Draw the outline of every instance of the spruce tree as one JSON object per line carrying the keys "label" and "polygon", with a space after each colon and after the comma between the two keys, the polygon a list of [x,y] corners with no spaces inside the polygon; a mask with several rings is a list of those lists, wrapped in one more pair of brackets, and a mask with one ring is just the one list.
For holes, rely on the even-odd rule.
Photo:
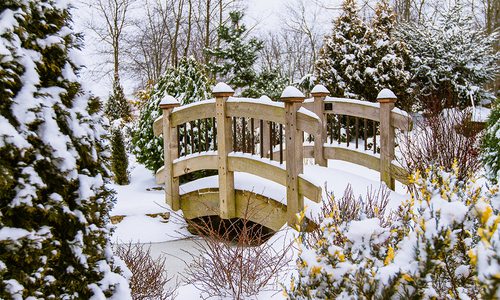
{"label": "spruce tree", "polygon": [[253,68],[254,64],[258,58],[257,54],[263,47],[263,42],[255,38],[245,41],[245,37],[248,33],[245,25],[241,24],[244,14],[240,11],[232,11],[230,15],[231,22],[229,26],[221,26],[218,31],[218,36],[221,41],[221,46],[211,49],[205,49],[208,55],[214,59],[214,63],[209,64],[209,71],[216,77],[218,81],[225,81],[234,88],[242,88],[250,86],[256,79],[257,75]]}
{"label": "spruce tree", "polygon": [[127,154],[125,149],[125,145],[122,132],[117,128],[111,130],[111,149],[112,153],[111,160],[111,168],[114,175],[114,182],[120,185],[124,185],[129,184],[129,178],[127,169],[128,167],[128,159]]}
{"label": "spruce tree", "polygon": [[267,70],[263,70],[256,78],[247,89],[242,92],[242,96],[247,97],[259,98],[263,95],[267,95],[269,97],[273,100],[277,101],[280,97],[282,92],[290,82],[280,74],[279,70],[275,69],[269,69]]}
{"label": "spruce tree", "polygon": [[108,118],[112,121],[119,119],[128,120],[131,118],[131,108],[126,98],[118,76],[115,77],[113,84],[113,91],[108,100],[105,107],[105,113]]}
{"label": "spruce tree", "polygon": [[112,203],[112,195],[105,185],[108,180],[108,172],[104,164],[109,156],[104,139],[100,101],[83,90],[76,75],[80,67],[75,59],[81,44],[81,37],[73,32],[68,1],[40,0],[5,0],[0,2],[0,175],[0,284],[0,299],[101,299],[113,296],[120,299],[130,299],[127,281],[118,273],[109,240],[110,231],[108,214]]}
{"label": "spruce tree", "polygon": [[363,21],[358,17],[358,10],[355,0],[344,0],[342,7],[342,14],[335,20],[332,33],[329,36],[325,37],[324,44],[320,50],[319,57],[315,64],[317,76],[319,81],[328,88],[332,95],[341,97],[356,98],[365,100],[361,92],[365,89],[364,74],[366,68],[365,63],[365,35],[369,29]]}
{"label": "spruce tree", "polygon": [[[160,137],[155,137],[153,131],[153,123],[162,113],[159,104],[165,95],[170,95],[176,98],[182,105],[191,103],[197,101],[207,99],[211,97],[211,82],[206,75],[205,66],[199,63],[192,57],[181,59],[177,68],[172,67],[168,67],[154,87],[150,97],[141,110],[137,129],[132,140],[134,146],[133,151],[136,156],[138,161],[154,172],[163,166],[163,139]],[[181,149],[181,153],[185,153],[185,149]]]}

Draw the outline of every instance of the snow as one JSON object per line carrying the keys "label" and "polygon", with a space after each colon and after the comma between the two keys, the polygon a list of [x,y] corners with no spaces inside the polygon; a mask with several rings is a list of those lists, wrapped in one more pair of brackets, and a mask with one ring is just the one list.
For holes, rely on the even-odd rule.
{"label": "snow", "polygon": [[159,104],[161,108],[162,105],[180,105],[179,101],[172,96],[168,95],[165,95]]}
{"label": "snow", "polygon": [[[204,104],[208,104],[211,103],[215,104],[215,98],[211,98],[213,99],[208,99],[194,102],[184,105],[177,107],[172,110],[172,112],[177,112],[186,109],[196,106]],[[159,116],[158,118],[160,118]]]}
{"label": "snow", "polygon": [[213,92],[214,93],[234,93],[234,90],[229,86],[226,83],[220,82],[214,87]]}
{"label": "snow", "polygon": [[330,97],[326,97],[324,102],[327,103],[349,103],[358,104],[371,107],[380,108],[380,104],[366,101],[353,99],[345,98]]}
{"label": "snow", "polygon": [[319,84],[314,86],[310,93],[312,94],[319,93],[323,93],[330,94],[329,90],[324,86]]}
{"label": "snow", "polygon": [[281,95],[281,98],[305,98],[304,94],[299,90],[295,87],[291,86],[287,86],[284,90]]}
{"label": "snow", "polygon": [[248,103],[263,104],[270,105],[276,107],[284,108],[284,103],[280,102],[276,102],[271,100],[267,97],[262,97],[257,99],[253,98],[233,97],[229,97],[227,101],[227,102],[236,103]]}
{"label": "snow", "polygon": [[487,122],[489,116],[491,112],[491,109],[481,106],[477,106],[473,108],[472,113],[472,121],[475,122],[479,122],[483,123]]}
{"label": "snow", "polygon": [[377,99],[397,99],[396,95],[390,90],[385,88],[378,93]]}
{"label": "snow", "polygon": [[320,118],[313,112],[303,107],[300,107],[298,111],[300,113],[307,115],[316,119],[319,121],[320,121]]}

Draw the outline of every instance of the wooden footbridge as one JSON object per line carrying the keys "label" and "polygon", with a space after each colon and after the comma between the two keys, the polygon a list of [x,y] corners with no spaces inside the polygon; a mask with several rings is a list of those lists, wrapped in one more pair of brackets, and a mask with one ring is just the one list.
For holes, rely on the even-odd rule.
{"label": "wooden footbridge", "polygon": [[[322,188],[303,175],[304,158],[314,158],[315,164],[326,167],[328,159],[341,160],[361,165],[380,172],[380,179],[394,190],[394,179],[406,184],[408,175],[394,163],[395,129],[406,131],[411,129],[411,120],[406,113],[394,107],[397,98],[390,90],[382,90],[378,96],[378,103],[328,97],[329,93],[325,87],[318,85],[311,92],[312,98],[307,99],[296,88],[286,87],[279,102],[275,102],[265,96],[258,99],[233,97],[234,91],[224,83],[219,83],[213,90],[214,98],[182,106],[170,95],[159,103],[164,114],[154,122],[155,136],[163,135],[164,145],[164,167],[157,171],[157,183],[165,183],[166,202],[175,211],[181,209],[185,217],[189,219],[217,214],[224,219],[245,217],[276,231],[286,223],[292,226],[296,224],[296,214],[304,209],[304,198],[316,202],[322,201]],[[286,186],[286,203],[247,191],[235,190],[234,172],[249,173]],[[202,170],[217,170],[219,187],[215,189],[202,189],[181,195],[179,184],[180,176]]]}

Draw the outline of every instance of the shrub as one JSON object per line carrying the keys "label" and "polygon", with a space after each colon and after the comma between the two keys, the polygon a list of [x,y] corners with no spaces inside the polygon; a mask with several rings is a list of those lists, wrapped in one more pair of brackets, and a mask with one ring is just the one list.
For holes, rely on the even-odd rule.
{"label": "shrub", "polygon": [[415,122],[413,131],[411,131],[398,135],[398,143],[401,154],[398,158],[401,164],[410,175],[418,171],[425,176],[427,167],[431,165],[437,165],[441,166],[448,171],[452,171],[452,167],[455,162],[459,165],[458,176],[461,181],[473,175],[479,170],[481,166],[479,146],[480,136],[474,125],[470,120],[470,113],[452,109],[438,113],[434,112],[426,114],[422,119]]}
{"label": "shrub", "polygon": [[483,139],[482,144],[482,160],[485,166],[486,170],[487,177],[495,184],[499,182],[500,176],[500,101],[497,101],[496,106],[492,110],[488,120],[486,132]]}
{"label": "shrub", "polygon": [[263,231],[263,227],[246,219],[232,219],[216,225],[210,221],[205,221],[200,224],[193,224],[196,230],[202,234],[203,238],[195,241],[197,255],[191,254],[193,259],[186,270],[186,281],[201,291],[203,296],[239,299],[254,296],[261,291],[272,288],[272,282],[277,283],[279,277],[288,265],[290,261],[289,253],[292,243],[285,241],[283,245],[279,245],[278,240],[267,241],[268,235]]}
{"label": "shrub", "polygon": [[133,300],[158,300],[173,299],[175,294],[173,289],[166,289],[166,285],[173,279],[168,276],[166,268],[166,257],[162,256],[156,259],[152,258],[150,250],[151,246],[147,247],[143,244],[132,244],[131,242],[126,244],[120,244],[116,246],[115,252],[125,263],[131,272],[130,283]]}
{"label": "shrub", "polygon": [[338,208],[321,223],[321,238],[311,247],[301,242],[298,263],[299,273],[286,292],[291,299],[330,299],[334,298],[393,299],[449,298],[464,299],[481,297],[488,298],[500,296],[499,274],[500,270],[499,208],[498,187],[487,191],[475,184],[474,180],[462,181],[458,179],[458,169],[456,163],[451,173],[445,172],[443,168],[429,167],[423,177],[418,172],[411,178],[417,187],[410,199],[401,204],[388,223],[381,218],[360,215],[354,220],[338,221]]}
{"label": "shrub", "polygon": [[128,120],[132,117],[132,113],[130,105],[125,97],[124,93],[123,88],[120,83],[119,78],[116,76],[113,83],[113,92],[109,97],[105,107],[105,113],[108,118],[112,121],[119,119]]}

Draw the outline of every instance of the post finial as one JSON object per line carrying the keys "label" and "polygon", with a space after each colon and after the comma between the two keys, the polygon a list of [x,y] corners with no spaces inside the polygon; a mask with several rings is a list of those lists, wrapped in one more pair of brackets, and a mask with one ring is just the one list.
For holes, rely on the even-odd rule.
{"label": "post finial", "polygon": [[213,96],[217,98],[218,97],[229,97],[233,95],[234,95],[234,90],[224,82],[219,82],[214,88],[212,92]]}
{"label": "post finial", "polygon": [[384,88],[379,93],[377,97],[377,101],[380,103],[394,103],[397,101],[397,97],[396,96],[390,89]]}
{"label": "post finial", "polygon": [[284,90],[281,95],[280,100],[283,102],[287,102],[291,103],[298,102],[302,103],[305,99],[305,97],[303,93],[295,87],[291,86],[287,86]]}
{"label": "post finial", "polygon": [[317,85],[315,85],[313,89],[311,91],[311,95],[316,98],[317,97],[325,97],[329,95],[330,95],[330,93],[328,89],[324,86],[319,84]]}
{"label": "post finial", "polygon": [[167,95],[160,101],[159,105],[161,109],[167,109],[174,108],[180,106],[180,105],[179,101],[172,96],[171,95]]}

